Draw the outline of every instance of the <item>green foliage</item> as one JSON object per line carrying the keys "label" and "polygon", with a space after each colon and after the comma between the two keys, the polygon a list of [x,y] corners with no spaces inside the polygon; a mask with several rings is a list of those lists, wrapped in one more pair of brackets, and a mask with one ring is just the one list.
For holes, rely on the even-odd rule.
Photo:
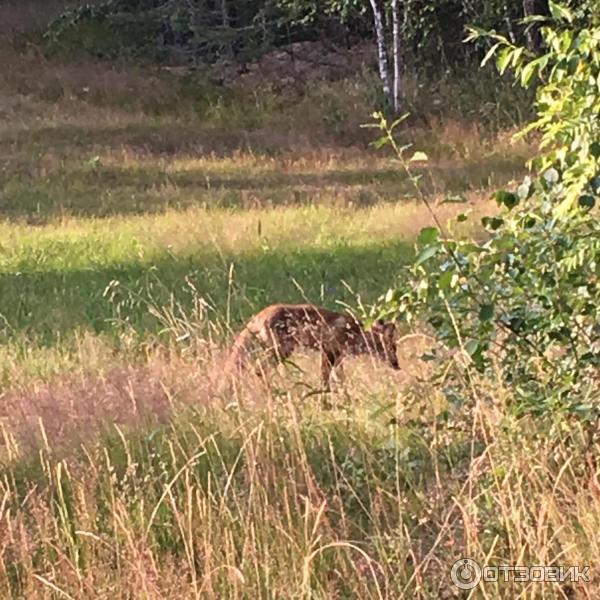
{"label": "green foliage", "polygon": [[92,54],[109,57],[143,57],[160,60],[170,58],[201,60],[207,63],[214,63],[235,56],[243,60],[259,54],[262,46],[271,42],[272,36],[281,35],[281,30],[276,24],[266,28],[266,21],[275,18],[264,1],[223,3],[219,9],[210,1],[190,2],[182,0],[104,0],[98,3],[73,7],[68,9],[48,27],[45,36],[51,48],[69,52],[76,52],[83,49]]}
{"label": "green foliage", "polygon": [[[213,64],[232,59],[242,62],[254,59],[273,48],[286,47],[293,42],[325,38],[341,46],[361,39],[373,37],[373,21],[369,2],[364,0],[223,0],[216,2],[209,0],[102,0],[69,8],[49,26],[45,36],[52,48],[73,53],[83,50],[92,54],[107,57],[129,57],[185,61],[206,64]],[[479,57],[484,47],[482,43],[467,45],[462,43],[465,27],[473,23],[488,29],[497,29],[509,23],[511,41],[523,39],[524,28],[518,21],[523,17],[521,3],[508,3],[502,0],[468,2],[464,0],[445,0],[433,3],[413,0],[402,3],[401,28],[403,63],[405,70],[434,75],[463,68]],[[382,4],[390,21],[390,2],[385,0]]]}
{"label": "green foliage", "polygon": [[[521,47],[515,46],[506,37],[496,34],[489,35],[496,41],[491,51],[497,53],[497,68],[502,75],[511,67],[515,76],[525,88],[535,81],[539,82],[536,96],[537,118],[518,135],[523,136],[533,131],[541,132],[540,155],[534,163],[537,170],[542,172],[554,166],[560,173],[565,188],[559,210],[565,212],[572,208],[582,194],[590,192],[598,172],[598,159],[600,155],[600,145],[598,141],[598,117],[600,109],[600,28],[596,27],[578,29],[546,27],[543,31],[547,52],[538,58],[533,58]],[[574,14],[567,8],[550,2],[550,8],[553,15],[567,25],[574,21]],[[487,34],[472,28],[468,39],[477,39]]]}
{"label": "green foliage", "polygon": [[[552,12],[561,22],[541,30],[548,52],[537,59],[496,33],[489,35],[496,43],[490,55],[497,51],[497,66],[502,73],[510,67],[523,86],[538,81],[536,100],[537,119],[519,135],[535,131],[541,132],[540,155],[534,162],[540,176],[526,178],[515,191],[500,190],[493,194],[501,212],[481,219],[487,235],[483,241],[465,240],[448,233],[442,225],[422,231],[417,244],[417,258],[406,274],[407,287],[387,295],[384,312],[413,320],[425,317],[445,346],[463,349],[476,369],[493,376],[499,364],[505,381],[514,388],[519,410],[542,411],[560,406],[589,416],[596,395],[598,371],[600,364],[600,223],[595,206],[600,193],[600,29],[596,27],[578,28],[568,8],[552,4]],[[392,128],[380,122],[386,138],[392,138]],[[399,154],[403,168],[409,172],[410,166]],[[471,39],[485,34],[474,30]]]}
{"label": "green foliage", "polygon": [[146,8],[146,13],[143,19],[132,19],[130,14],[135,4],[122,0],[104,0],[97,3],[88,3],[68,9],[49,25],[45,37],[51,48],[69,51],[83,51],[100,56],[116,56],[131,51],[135,46],[140,53],[150,44],[159,25],[156,12],[150,10],[150,2],[145,2],[149,6],[143,7],[144,2],[138,3],[140,8]]}
{"label": "green foliage", "polygon": [[[527,200],[509,192],[498,193],[495,197],[503,209],[499,216],[484,217],[482,221],[489,238],[482,244],[448,237],[419,239],[419,255],[410,273],[411,289],[396,302],[396,309],[413,318],[425,310],[438,338],[448,346],[466,350],[478,370],[491,372],[495,363],[500,361],[507,382],[513,386],[524,407],[538,410],[566,399],[579,401],[595,390],[594,378],[600,363],[600,294],[596,283],[600,268],[600,224],[585,205],[558,219],[554,214],[554,206],[564,195],[564,184],[545,182],[533,183],[534,192]],[[530,182],[526,181],[519,191],[528,190]]]}

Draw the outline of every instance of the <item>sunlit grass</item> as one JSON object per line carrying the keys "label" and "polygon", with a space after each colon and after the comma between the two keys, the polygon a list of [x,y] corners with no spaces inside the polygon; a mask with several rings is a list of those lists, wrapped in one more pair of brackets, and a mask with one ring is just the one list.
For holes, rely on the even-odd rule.
{"label": "sunlit grass", "polygon": [[[0,250],[0,333],[5,344],[3,370],[5,381],[15,376],[15,361],[40,366],[45,363],[30,358],[45,347],[42,356],[53,357],[39,373],[56,372],[62,353],[65,367],[71,369],[78,354],[76,341],[82,337],[99,336],[101,346],[108,343],[121,361],[135,358],[133,350],[143,343],[166,343],[182,336],[206,334],[209,329],[223,342],[254,312],[269,303],[306,301],[341,309],[340,303],[360,309],[359,303],[367,306],[384,293],[411,255],[414,232],[432,222],[426,208],[416,203],[378,205],[367,209],[324,206],[301,206],[272,209],[171,211],[165,214],[101,219],[69,219],[39,227],[5,223],[0,228],[2,243]],[[473,204],[440,205],[438,215],[443,219],[459,211],[483,212],[488,203],[476,197]],[[91,369],[96,363],[81,355],[80,361]],[[177,313],[177,319],[167,317],[164,311]]]}
{"label": "sunlit grass", "polygon": [[[196,208],[260,208],[284,206],[322,205],[366,207],[382,202],[411,201],[416,191],[400,167],[388,158],[357,150],[325,153],[302,153],[273,157],[237,152],[225,157],[195,155],[183,152],[183,156],[163,157],[147,153],[92,148],[84,150],[75,148],[77,158],[42,153],[34,159],[13,153],[5,165],[3,178],[0,182],[0,205],[5,218],[37,225],[74,216],[91,217],[126,216]],[[458,196],[505,184],[521,176],[527,150],[507,152],[496,149],[466,157],[436,158],[433,153],[428,167],[421,170],[421,190],[431,196]],[[430,152],[425,141],[419,147]]]}

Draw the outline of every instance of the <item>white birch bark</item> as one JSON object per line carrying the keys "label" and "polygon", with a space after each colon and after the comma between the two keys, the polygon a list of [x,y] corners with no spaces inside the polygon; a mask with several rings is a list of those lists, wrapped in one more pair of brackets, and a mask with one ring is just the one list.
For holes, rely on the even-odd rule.
{"label": "white birch bark", "polygon": [[393,36],[393,68],[394,72],[393,93],[393,106],[395,114],[398,114],[400,110],[400,30],[398,8],[398,0],[392,0],[391,8],[392,10]]}
{"label": "white birch bark", "polygon": [[378,4],[377,0],[370,0],[373,13],[377,45],[378,57],[378,63],[379,71],[383,86],[384,93],[389,102],[393,104],[392,92],[388,65],[387,48],[385,37],[383,10]]}
{"label": "white birch bark", "polygon": [[223,27],[229,27],[230,24],[229,19],[229,13],[227,4],[227,0],[223,0],[221,1],[221,5],[222,23]]}

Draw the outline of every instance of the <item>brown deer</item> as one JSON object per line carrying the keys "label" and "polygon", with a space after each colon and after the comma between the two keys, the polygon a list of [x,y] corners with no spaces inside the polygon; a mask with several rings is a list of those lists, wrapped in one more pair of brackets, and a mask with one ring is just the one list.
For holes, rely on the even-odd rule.
{"label": "brown deer", "polygon": [[[370,331],[365,331],[361,322],[350,314],[343,314],[309,304],[277,304],[266,307],[253,317],[235,339],[229,359],[229,369],[241,370],[256,356],[259,362],[266,360],[271,363],[276,364],[287,359],[299,348],[315,349],[321,352],[321,379],[328,388],[331,372],[347,355],[370,354],[384,360],[394,369],[399,369],[396,347],[396,328],[392,322],[376,321]],[[259,363],[257,373],[262,373],[262,367]]]}

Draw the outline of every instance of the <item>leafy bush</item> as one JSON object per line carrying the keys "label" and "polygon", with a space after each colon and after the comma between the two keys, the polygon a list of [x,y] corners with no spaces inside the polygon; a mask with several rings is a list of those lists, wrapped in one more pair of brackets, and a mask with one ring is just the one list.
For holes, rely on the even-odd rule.
{"label": "leafy bush", "polygon": [[[554,21],[541,29],[548,52],[535,58],[503,36],[472,30],[471,39],[489,36],[496,42],[487,56],[497,55],[497,67],[502,73],[511,68],[523,87],[537,82],[536,100],[537,118],[519,134],[541,133],[540,155],[532,164],[539,176],[526,178],[515,191],[499,190],[494,196],[502,212],[481,219],[486,232],[483,241],[465,240],[449,234],[442,225],[422,230],[418,239],[416,259],[406,274],[406,286],[388,291],[382,312],[415,320],[424,316],[444,345],[464,350],[478,370],[493,376],[499,364],[505,381],[514,388],[520,410],[540,411],[560,407],[589,415],[593,408],[600,365],[600,224],[596,205],[600,189],[600,27],[579,27],[568,8],[550,3]],[[380,143],[392,142],[404,167],[418,185],[402,149],[394,145],[393,130],[382,117],[379,124],[385,133]],[[461,214],[459,222],[469,217]]]}
{"label": "leafy bush", "polygon": [[83,49],[89,53],[105,57],[143,57],[160,60],[176,56],[187,59],[201,59],[206,62],[213,63],[240,53],[246,58],[245,54],[255,55],[263,45],[269,42],[269,36],[261,19],[265,16],[260,9],[262,2],[236,3],[230,14],[225,10],[216,10],[211,2],[190,2],[179,0],[103,0],[93,4],[86,4],[67,9],[60,17],[50,24],[45,34],[51,48],[74,53]]}
{"label": "leafy bush", "polygon": [[129,3],[125,0],[105,0],[95,3],[89,3],[69,8],[50,24],[45,33],[45,38],[51,48],[69,52],[78,52],[83,51],[99,56],[107,57],[116,56],[124,53],[131,54],[134,47],[143,52],[153,42],[160,27],[156,12],[152,9],[151,2],[136,3],[136,8],[145,8],[144,18],[132,18],[134,3]]}
{"label": "leafy bush", "polygon": [[[76,52],[82,49],[92,54],[111,57],[120,56],[159,59],[173,58],[213,64],[223,59],[253,60],[265,52],[277,47],[286,47],[293,42],[324,39],[342,46],[374,35],[370,2],[359,0],[222,0],[218,3],[211,0],[99,0],[69,8],[49,26],[46,36],[52,47],[63,51]],[[402,2],[401,30],[403,62],[408,71],[426,73],[438,79],[441,73],[463,69],[481,56],[484,44],[464,45],[462,41],[464,27],[471,22],[492,30],[508,23],[510,40],[521,40],[525,29],[519,20],[523,15],[522,2],[508,3],[503,0],[440,0],[436,2]],[[585,1],[579,9],[583,16],[590,12]],[[381,3],[389,14],[390,0]]]}

